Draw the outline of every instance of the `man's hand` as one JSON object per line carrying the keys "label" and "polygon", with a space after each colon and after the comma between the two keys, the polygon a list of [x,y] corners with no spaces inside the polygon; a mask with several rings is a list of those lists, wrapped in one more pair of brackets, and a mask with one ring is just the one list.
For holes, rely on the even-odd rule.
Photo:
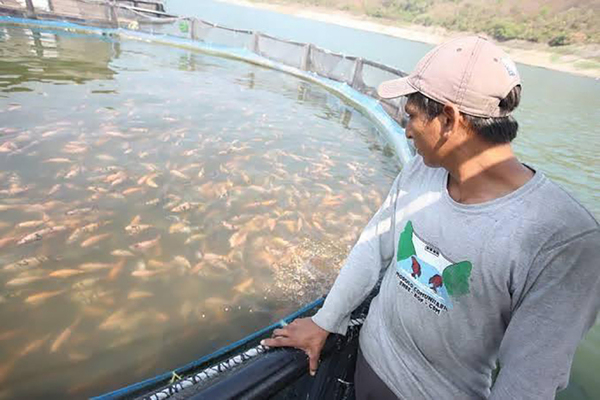
{"label": "man's hand", "polygon": [[288,325],[280,329],[275,329],[273,333],[273,338],[263,340],[260,344],[271,347],[293,347],[304,351],[309,356],[309,371],[311,376],[315,375],[318,365],[320,354],[329,332],[321,328],[313,322],[311,318],[302,318],[295,320]]}

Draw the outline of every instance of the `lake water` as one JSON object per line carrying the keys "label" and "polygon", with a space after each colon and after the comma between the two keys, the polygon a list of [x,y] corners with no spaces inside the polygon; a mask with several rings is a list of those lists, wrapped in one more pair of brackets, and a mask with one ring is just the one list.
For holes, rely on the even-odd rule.
{"label": "lake water", "polygon": [[0,26],[0,318],[0,398],[80,398],[113,389],[182,365],[277,320],[326,292],[349,248],[381,202],[399,169],[393,154],[367,119],[324,90],[282,73],[165,46]]}
{"label": "lake water", "polygon": [[[79,398],[100,393],[174,368],[263,327],[327,291],[348,249],[383,197],[399,168],[368,120],[322,89],[277,72],[169,47],[44,31],[0,27],[0,287],[0,398],[31,397]],[[519,65],[526,91],[518,117],[522,127],[515,146],[520,157],[566,187],[596,215],[600,215],[599,141],[594,130],[600,120],[599,81]],[[193,15],[228,26],[253,29],[390,64],[408,71],[431,46],[273,13],[209,1],[168,0],[167,10],[184,15]],[[593,399],[600,389],[595,373],[600,367],[600,330],[597,325],[578,349],[569,387],[560,399]]]}

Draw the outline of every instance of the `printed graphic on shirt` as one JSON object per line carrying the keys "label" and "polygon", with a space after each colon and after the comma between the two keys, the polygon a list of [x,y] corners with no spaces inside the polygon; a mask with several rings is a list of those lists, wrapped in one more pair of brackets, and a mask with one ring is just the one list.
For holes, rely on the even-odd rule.
{"label": "printed graphic on shirt", "polygon": [[438,249],[422,240],[414,231],[412,222],[408,221],[400,237],[397,255],[396,274],[399,279],[400,286],[412,294],[416,299],[425,304],[431,310],[439,314],[443,311],[453,308],[451,298],[469,293],[469,281],[472,265],[469,261],[455,263],[447,259]]}

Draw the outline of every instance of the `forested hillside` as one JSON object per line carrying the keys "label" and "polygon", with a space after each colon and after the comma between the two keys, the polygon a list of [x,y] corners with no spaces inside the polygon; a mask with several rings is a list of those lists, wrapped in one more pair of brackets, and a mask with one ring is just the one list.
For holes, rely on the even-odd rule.
{"label": "forested hillside", "polygon": [[412,23],[428,26],[439,26],[456,31],[464,31],[485,33],[500,41],[519,39],[539,43],[546,43],[552,46],[561,46],[571,44],[583,44],[600,43],[600,0],[551,0],[547,1],[531,0],[258,0],[263,2],[292,3],[327,7],[373,17]]}

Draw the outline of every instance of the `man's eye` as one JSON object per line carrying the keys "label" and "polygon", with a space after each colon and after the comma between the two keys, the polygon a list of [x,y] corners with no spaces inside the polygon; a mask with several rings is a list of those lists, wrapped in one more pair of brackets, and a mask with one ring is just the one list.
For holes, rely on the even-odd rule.
{"label": "man's eye", "polygon": [[410,115],[404,113],[401,118],[400,121],[400,125],[402,128],[406,128],[410,119]]}

